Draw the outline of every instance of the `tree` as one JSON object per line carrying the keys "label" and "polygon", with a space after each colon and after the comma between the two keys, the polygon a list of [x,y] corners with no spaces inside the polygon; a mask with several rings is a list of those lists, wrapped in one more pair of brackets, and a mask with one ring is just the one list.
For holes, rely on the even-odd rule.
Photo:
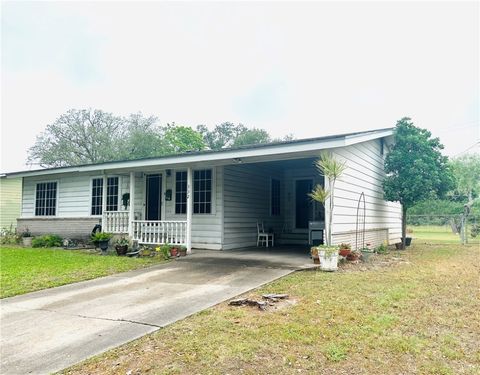
{"label": "tree", "polygon": [[328,229],[326,235],[326,242],[327,246],[332,246],[332,225],[334,205],[334,195],[336,180],[342,175],[346,168],[345,162],[338,161],[331,154],[324,152],[320,159],[315,162],[315,166],[321,175],[325,176],[328,184],[328,189],[326,189],[320,185],[316,184],[314,190],[308,195],[314,200],[325,206],[327,199],[329,202],[329,216]]}
{"label": "tree", "polygon": [[162,126],[157,125],[158,120],[155,116],[146,117],[139,113],[133,114],[125,118],[98,110],[69,110],[46,128],[37,138],[35,143],[29,150],[28,162],[32,163],[37,162],[43,167],[56,167],[96,163],[118,160],[127,160],[159,156],[190,151],[196,151],[204,149],[205,145],[201,134],[188,127],[178,126],[173,123]]}
{"label": "tree", "polygon": [[405,248],[407,210],[418,202],[437,197],[442,197],[453,188],[454,182],[447,156],[440,154],[443,147],[438,138],[431,138],[431,133],[427,130],[416,127],[409,118],[405,117],[398,121],[394,133],[394,144],[385,160],[385,171],[387,175],[383,182],[383,186],[385,197],[388,201],[399,201],[402,206],[402,248]]}
{"label": "tree", "polygon": [[166,150],[171,154],[178,153],[182,153],[188,151],[199,151],[205,149],[205,143],[201,134],[189,127],[182,126],[178,126],[173,123],[168,125],[164,129],[164,134],[163,138],[165,143]]}
{"label": "tree", "polygon": [[272,141],[269,134],[266,130],[255,128],[247,129],[238,135],[233,141],[232,147],[236,147],[248,145],[264,144],[269,143]]}
{"label": "tree", "polygon": [[463,207],[463,211],[460,223],[460,231],[462,244],[466,244],[468,241],[467,229],[468,217],[471,213],[472,207],[480,192],[480,154],[471,154],[456,158],[451,161],[451,165],[456,183],[456,194],[466,197],[466,201]]}
{"label": "tree", "polygon": [[36,161],[43,167],[56,167],[103,162],[115,159],[117,146],[124,133],[123,121],[120,117],[98,110],[70,110],[62,115],[52,124],[48,125],[45,131],[38,136],[35,143],[29,150],[28,162],[32,163]]}

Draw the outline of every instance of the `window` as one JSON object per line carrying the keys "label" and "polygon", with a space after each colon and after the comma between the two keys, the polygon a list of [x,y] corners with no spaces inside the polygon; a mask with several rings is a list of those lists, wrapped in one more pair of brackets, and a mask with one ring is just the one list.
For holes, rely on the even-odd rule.
{"label": "window", "polygon": [[180,172],[176,172],[175,181],[175,214],[185,214],[187,206],[186,200],[187,200],[187,171],[182,171]]}
{"label": "window", "polygon": [[37,183],[36,188],[35,215],[38,216],[56,216],[56,206],[57,186],[57,182],[48,182],[46,183]]}
{"label": "window", "polygon": [[118,210],[118,206],[119,184],[119,178],[117,177],[108,177],[107,180],[107,201],[106,210],[109,211],[116,211]]}
{"label": "window", "polygon": [[91,211],[91,215],[101,215],[102,213],[102,206],[103,184],[103,178],[94,178],[92,181],[92,192]]}
{"label": "window", "polygon": [[211,214],[212,187],[212,169],[206,169],[204,170],[194,170],[193,183],[194,184],[193,191],[193,213],[200,214]]}
{"label": "window", "polygon": [[[103,201],[103,178],[94,178],[92,181],[92,187],[91,210],[91,215],[102,215]],[[118,211],[119,185],[119,177],[107,177],[107,190],[106,211]]]}
{"label": "window", "polygon": [[271,179],[271,215],[274,216],[279,216],[280,214],[280,180],[275,179]]}

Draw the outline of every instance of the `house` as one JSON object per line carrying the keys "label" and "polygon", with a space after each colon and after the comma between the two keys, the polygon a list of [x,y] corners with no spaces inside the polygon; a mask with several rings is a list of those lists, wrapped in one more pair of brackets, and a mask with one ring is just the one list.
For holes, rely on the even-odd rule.
{"label": "house", "polygon": [[[346,161],[347,169],[336,185],[332,234],[334,243],[347,242],[355,244],[359,229],[365,229],[365,241],[374,244],[399,242],[401,235],[401,208],[399,204],[384,201],[382,187],[384,157],[389,144],[393,141],[393,129],[377,130],[213,151],[192,152],[179,155],[11,173],[7,178],[23,178],[22,205],[21,214],[17,221],[19,228],[28,227],[33,234],[52,233],[71,238],[88,236],[95,225],[100,223],[104,231],[120,234],[128,234],[132,239],[145,244],[176,243],[192,248],[224,250],[253,246],[257,243],[257,222],[265,222],[265,229],[274,232],[276,244],[308,244],[309,222],[324,224],[328,217],[322,204],[313,202],[307,195],[315,185],[326,183],[313,165],[322,151],[329,150],[336,158]],[[365,196],[365,206],[357,216],[361,193]]]}
{"label": "house", "polygon": [[17,224],[17,219],[20,215],[21,211],[21,204],[22,178],[17,178],[7,179],[5,175],[1,175],[0,178],[0,229],[15,229]]}

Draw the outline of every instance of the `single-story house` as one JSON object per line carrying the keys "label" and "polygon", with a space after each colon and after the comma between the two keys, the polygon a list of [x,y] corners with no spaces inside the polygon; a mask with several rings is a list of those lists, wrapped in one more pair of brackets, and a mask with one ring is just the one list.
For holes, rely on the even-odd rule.
{"label": "single-story house", "polygon": [[17,219],[20,215],[21,211],[21,204],[22,178],[17,178],[7,179],[5,175],[0,175],[0,229],[13,230],[16,228],[17,223]]}
{"label": "single-story house", "polygon": [[[263,222],[266,231],[274,232],[276,244],[307,244],[309,237],[309,224],[316,223],[322,226],[329,217],[322,204],[313,202],[308,195],[316,184],[325,184],[324,178],[317,170],[314,164],[322,151],[328,150],[335,158],[346,161],[347,169],[336,184],[332,234],[334,243],[349,242],[354,245],[360,229],[365,229],[365,241],[376,245],[386,241],[391,244],[401,241],[401,205],[384,200],[382,187],[384,157],[393,139],[393,128],[376,130],[212,151],[191,152],[176,155],[11,173],[6,177],[23,179],[21,216],[17,219],[19,228],[28,227],[34,235],[54,233],[64,237],[75,238],[89,236],[95,224],[101,224],[103,231],[126,235],[142,244],[178,243],[190,248],[225,250],[257,245],[257,222]],[[365,206],[361,205],[361,214],[357,215],[361,193],[365,196]]]}

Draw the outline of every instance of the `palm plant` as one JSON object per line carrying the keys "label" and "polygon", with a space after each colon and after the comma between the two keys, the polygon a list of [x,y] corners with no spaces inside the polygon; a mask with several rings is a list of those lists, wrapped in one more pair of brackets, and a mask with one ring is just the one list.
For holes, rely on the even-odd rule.
{"label": "palm plant", "polygon": [[346,169],[346,162],[342,162],[336,159],[328,152],[324,152],[321,156],[315,163],[315,165],[320,174],[324,176],[329,188],[325,189],[322,185],[317,184],[309,195],[314,200],[321,203],[324,207],[328,199],[329,216],[328,229],[326,235],[326,244],[331,247],[332,239],[332,224],[334,204],[334,192],[336,180],[340,177]]}

